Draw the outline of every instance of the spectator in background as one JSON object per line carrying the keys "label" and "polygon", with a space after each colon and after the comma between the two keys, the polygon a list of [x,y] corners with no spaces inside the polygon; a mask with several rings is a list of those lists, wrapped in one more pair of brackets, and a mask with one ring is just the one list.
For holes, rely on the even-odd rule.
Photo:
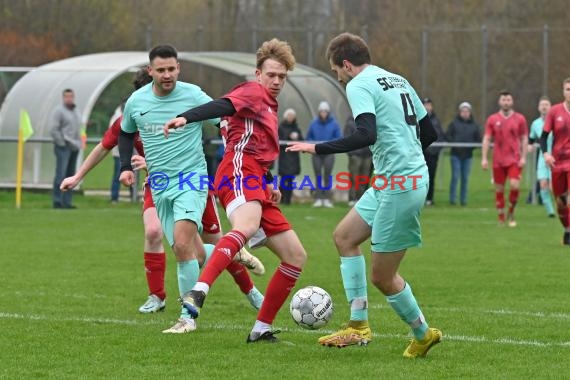
{"label": "spectator in background", "polygon": [[[348,204],[351,208],[360,199],[368,187],[368,183],[364,184],[356,181],[356,177],[363,176],[370,178],[370,175],[372,167],[372,155],[369,146],[348,152],[348,170],[351,176],[351,185],[349,191],[349,199]],[[347,120],[343,132],[344,136],[349,136],[356,132],[356,124],[354,119],[351,114]]]}
{"label": "spectator in background", "polygon": [[[449,200],[452,205],[456,205],[456,189],[458,180],[460,179],[460,204],[465,207],[467,201],[468,183],[472,161],[472,156],[473,148],[452,147],[451,151],[451,169],[452,173],[450,187]],[[472,115],[472,105],[467,102],[463,102],[459,105],[457,117],[449,124],[446,137],[449,143],[479,143],[481,140],[479,127],[475,122]]]}
{"label": "spectator in background", "polygon": [[[442,147],[429,146],[424,152],[424,157],[428,168],[429,178],[429,186],[426,198],[426,206],[430,206],[434,204],[434,200],[435,180],[439,156]],[[428,113],[431,122],[437,134],[437,142],[441,142],[445,141],[445,135],[440,122],[433,109],[433,104],[430,98],[424,98],[422,102]]]}
{"label": "spectator in background", "polygon": [[[291,203],[291,201],[293,190],[293,182],[296,175],[300,174],[300,155],[298,152],[286,153],[285,150],[286,146],[280,146],[280,149],[278,165],[278,172],[280,179],[280,189],[282,196],[281,203],[287,205]],[[279,139],[281,140],[296,141],[302,141],[303,139],[302,133],[297,124],[295,109],[290,108],[284,111],[283,118],[285,119],[280,123],[278,131]]]}
{"label": "spectator in background", "polygon": [[63,104],[56,107],[52,113],[50,129],[54,144],[54,151],[56,158],[56,167],[53,188],[53,208],[62,209],[72,209],[76,207],[72,203],[72,191],[62,192],[59,187],[64,178],[71,176],[75,174],[78,154],[83,144],[81,137],[81,117],[80,112],[76,109],[74,93],[72,89],[65,89],[62,94],[63,98]]}
{"label": "spectator in background", "polygon": [[[332,172],[335,160],[334,155],[322,155],[316,154],[311,157],[316,178],[315,186],[317,187],[315,195],[315,201],[312,207],[325,207],[332,208],[333,205],[330,199],[330,190],[332,186]],[[310,124],[307,136],[307,141],[324,142],[337,139],[342,137],[339,125],[336,120],[331,114],[329,105],[326,101],[322,101],[318,106],[318,117]]]}

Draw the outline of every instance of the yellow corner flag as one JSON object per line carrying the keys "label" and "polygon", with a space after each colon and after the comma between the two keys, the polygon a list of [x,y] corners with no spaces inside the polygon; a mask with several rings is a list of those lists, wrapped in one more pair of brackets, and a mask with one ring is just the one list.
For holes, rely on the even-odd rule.
{"label": "yellow corner flag", "polygon": [[26,110],[22,109],[20,112],[19,128],[18,135],[17,162],[16,185],[16,208],[20,209],[21,205],[22,180],[23,174],[24,142],[28,140],[34,133],[29,115]]}
{"label": "yellow corner flag", "polygon": [[86,126],[84,125],[82,125],[80,135],[82,143],[82,148],[80,149],[86,149],[87,143],[87,139]]}
{"label": "yellow corner flag", "polygon": [[34,131],[32,127],[30,118],[28,113],[26,110],[22,109],[20,112],[20,118],[19,127],[22,132],[24,142],[26,141],[33,135]]}

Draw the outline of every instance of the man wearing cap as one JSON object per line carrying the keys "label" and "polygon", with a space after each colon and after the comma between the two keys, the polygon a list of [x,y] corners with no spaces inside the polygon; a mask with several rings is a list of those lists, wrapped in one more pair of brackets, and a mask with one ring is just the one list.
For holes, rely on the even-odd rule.
{"label": "man wearing cap", "polygon": [[[439,156],[440,152],[442,148],[431,146],[424,151],[424,157],[428,168],[429,176],[429,186],[426,198],[426,206],[432,206],[434,202],[435,179]],[[433,101],[429,98],[424,98],[422,101],[438,137],[436,142],[441,142],[445,141],[445,134],[441,127],[441,123],[433,109]]]}
{"label": "man wearing cap", "polygon": [[[451,166],[452,172],[449,197],[450,204],[455,205],[457,200],[456,195],[457,182],[460,180],[460,202],[462,206],[466,206],[468,189],[468,180],[471,168],[473,148],[466,147],[466,148],[453,147],[451,150]],[[466,102],[462,102],[458,108],[458,113],[454,120],[449,124],[446,135],[448,142],[457,143],[477,143],[481,140],[479,126],[475,122],[472,115],[472,107],[470,103]]]}
{"label": "man wearing cap", "polygon": [[[315,181],[316,192],[313,207],[325,207],[332,208],[333,205],[330,199],[330,190],[332,186],[332,171],[334,164],[334,154],[324,155],[315,154],[312,157],[313,168],[316,176]],[[325,101],[321,101],[318,106],[318,117],[310,124],[306,140],[309,141],[324,142],[337,139],[342,137],[341,131],[338,123],[335,118],[331,115],[329,104]]]}

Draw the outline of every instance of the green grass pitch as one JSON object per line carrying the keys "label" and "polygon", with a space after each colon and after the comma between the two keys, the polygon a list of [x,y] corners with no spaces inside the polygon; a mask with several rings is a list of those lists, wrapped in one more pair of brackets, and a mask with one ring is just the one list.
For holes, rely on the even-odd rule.
{"label": "green grass pitch", "polygon": [[[52,210],[46,194],[25,193],[21,211],[13,210],[13,193],[0,193],[0,284],[0,378],[132,378],[253,379],[397,378],[566,378],[570,369],[570,337],[567,326],[570,321],[570,249],[560,246],[562,230],[557,219],[548,219],[542,207],[523,204],[528,190],[521,191],[517,228],[497,227],[489,174],[481,171],[474,161],[470,204],[466,207],[446,206],[447,173],[443,173],[442,185],[436,194],[436,205],[422,213],[424,248],[410,250],[400,271],[411,284],[428,322],[444,332],[444,341],[424,360],[407,361],[401,357],[409,338],[409,329],[395,314],[378,291],[369,286],[370,318],[375,337],[368,347],[351,347],[339,350],[319,346],[316,341],[320,334],[331,331],[347,320],[349,314],[339,274],[339,262],[330,233],[348,208],[342,204],[333,209],[313,209],[303,204],[283,208],[309,253],[309,260],[297,286],[318,285],[331,293],[336,308],[332,322],[322,331],[308,332],[294,325],[285,304],[274,325],[284,330],[280,337],[293,345],[245,345],[245,338],[257,315],[226,273],[210,293],[195,333],[176,336],[160,333],[177,319],[175,264],[172,252],[168,249],[167,289],[169,296],[165,313],[141,315],[136,312],[147,296],[142,259],[143,232],[139,205],[121,204],[111,207],[105,198],[76,197],[77,210]],[[256,252],[271,273],[278,262],[271,253],[263,249]],[[260,289],[265,289],[269,276],[253,278]],[[369,246],[364,247],[369,262]]]}

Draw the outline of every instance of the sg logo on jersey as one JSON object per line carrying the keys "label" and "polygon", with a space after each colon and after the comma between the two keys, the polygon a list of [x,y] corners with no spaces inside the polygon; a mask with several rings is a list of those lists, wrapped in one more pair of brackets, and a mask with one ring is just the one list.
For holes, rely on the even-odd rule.
{"label": "sg logo on jersey", "polygon": [[405,89],[406,87],[406,83],[404,79],[396,77],[380,77],[382,78],[377,78],[377,82],[379,83],[382,88],[383,91],[387,91],[387,90],[396,88]]}

